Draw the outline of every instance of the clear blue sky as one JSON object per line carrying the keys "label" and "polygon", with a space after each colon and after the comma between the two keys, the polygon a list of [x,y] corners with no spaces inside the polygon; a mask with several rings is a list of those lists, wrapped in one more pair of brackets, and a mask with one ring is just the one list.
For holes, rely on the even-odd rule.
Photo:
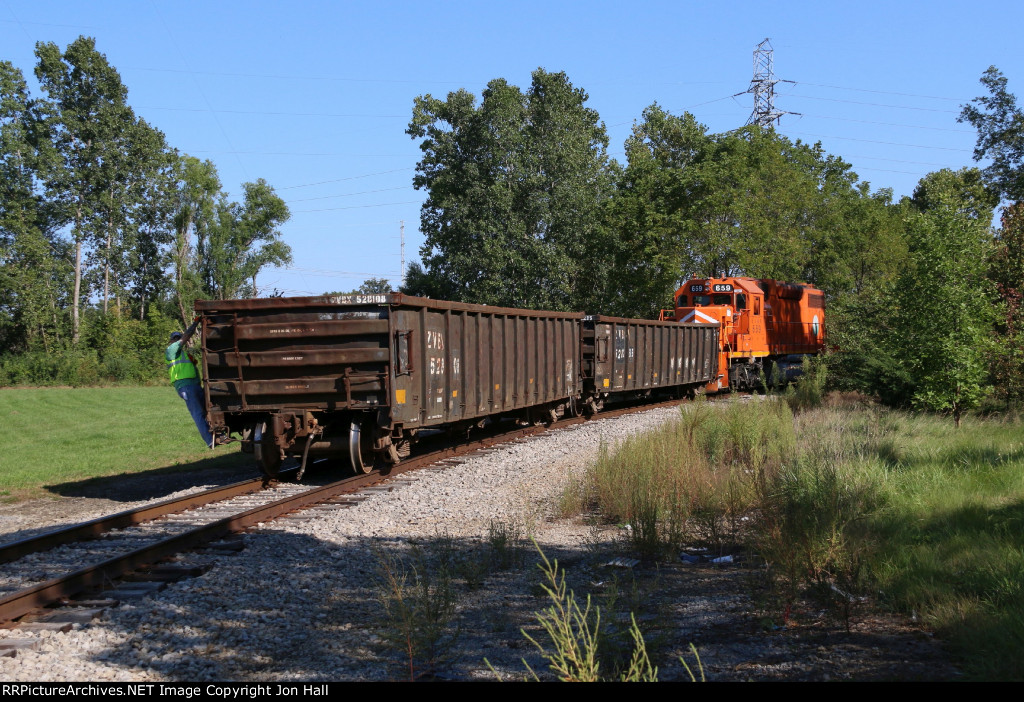
{"label": "clear blue sky", "polygon": [[778,84],[776,108],[797,113],[782,118],[780,131],[792,138],[816,143],[847,160],[872,188],[892,188],[897,197],[910,193],[921,176],[938,168],[971,165],[975,135],[970,126],[955,122],[961,105],[982,93],[978,78],[992,64],[1008,76],[1011,92],[1024,93],[1024,53],[1015,39],[1024,20],[1024,4],[1017,2],[681,2],[333,2],[115,1],[0,0],[0,58],[21,67],[34,91],[34,43],[49,40],[63,48],[80,35],[89,35],[121,74],[136,112],[165,133],[172,147],[216,163],[225,189],[238,200],[243,182],[265,177],[288,203],[293,217],[282,229],[295,257],[292,268],[267,270],[259,278],[260,288],[298,295],[352,289],[371,276],[400,280],[400,221],[405,221],[406,261],[418,259],[420,193],[410,186],[420,150],[404,132],[416,95],[442,96],[461,87],[477,94],[496,76],[526,88],[534,68],[566,72],[575,86],[584,88],[608,128],[611,156],[623,160],[623,142],[644,108],[655,101],[677,114],[687,109],[716,133],[744,125],[753,103],[746,91],[753,73],[753,50],[760,40],[771,38],[776,78],[796,82]]}

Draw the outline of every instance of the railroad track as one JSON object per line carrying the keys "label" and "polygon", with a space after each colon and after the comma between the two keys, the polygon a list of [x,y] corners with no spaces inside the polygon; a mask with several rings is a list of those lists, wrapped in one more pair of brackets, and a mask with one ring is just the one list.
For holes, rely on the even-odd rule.
{"label": "railroad track", "polygon": [[[136,593],[140,586],[120,579],[143,570],[148,571],[135,579],[165,581],[198,574],[192,570],[178,571],[172,566],[159,566],[161,561],[177,554],[213,543],[254,526],[319,505],[332,509],[344,508],[361,500],[357,493],[371,486],[385,484],[399,475],[428,467],[439,467],[459,461],[457,457],[545,432],[562,429],[588,420],[570,416],[547,426],[519,427],[408,458],[385,474],[373,472],[314,487],[276,481],[268,485],[261,479],[253,479],[116,514],[0,546],[0,563],[5,563],[0,580],[0,626],[14,626],[19,620],[38,619],[41,611],[55,604],[74,602],[69,599],[78,595],[81,605],[111,605],[118,601],[118,591]],[[678,404],[678,399],[666,402],[616,409],[600,413],[598,419]],[[219,546],[233,548],[229,542]]]}

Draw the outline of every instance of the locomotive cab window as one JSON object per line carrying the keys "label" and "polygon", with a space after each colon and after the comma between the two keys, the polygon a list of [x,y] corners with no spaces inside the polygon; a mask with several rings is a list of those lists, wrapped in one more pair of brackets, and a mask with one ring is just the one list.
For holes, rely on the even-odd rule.
{"label": "locomotive cab window", "polygon": [[713,297],[713,305],[731,305],[733,301],[732,295],[728,293],[722,294],[715,294]]}
{"label": "locomotive cab window", "polygon": [[708,295],[694,295],[693,300],[694,306],[702,306],[707,305],[711,303],[711,297]]}
{"label": "locomotive cab window", "polygon": [[760,315],[761,309],[761,300],[760,296],[756,296],[753,298],[754,302],[754,308],[753,315]]}
{"label": "locomotive cab window", "polygon": [[676,307],[687,307],[687,295],[679,295],[676,301]]}
{"label": "locomotive cab window", "polygon": [[746,310],[746,296],[742,293],[738,293],[736,296],[735,306],[737,310]]}

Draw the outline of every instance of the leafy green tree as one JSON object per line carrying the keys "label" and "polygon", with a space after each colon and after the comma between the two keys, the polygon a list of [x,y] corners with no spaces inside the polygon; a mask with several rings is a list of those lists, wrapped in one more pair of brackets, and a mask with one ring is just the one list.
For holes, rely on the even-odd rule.
{"label": "leafy green tree", "polygon": [[[159,244],[165,243],[162,230],[141,227],[140,219],[150,217],[155,203],[147,198],[157,197],[157,203],[163,196],[152,186],[160,182],[161,170],[166,164],[167,149],[164,135],[143,120],[132,117],[130,121],[124,124],[108,145],[101,167],[105,173],[100,179],[106,184],[97,204],[97,216],[100,221],[99,249],[96,254],[103,267],[102,297],[104,314],[108,311],[110,296],[115,292],[120,310],[122,294],[126,291],[133,277],[131,263],[150,269],[157,263],[153,260]],[[157,242],[145,240],[155,235],[162,240]],[[144,307],[140,306],[140,316]]]}
{"label": "leafy green tree", "polygon": [[653,317],[659,308],[669,306],[674,292],[682,280],[707,268],[716,270],[725,265],[716,258],[722,248],[709,231],[700,232],[694,220],[694,212],[709,195],[696,172],[713,147],[713,137],[688,112],[681,117],[672,116],[655,104],[645,110],[642,121],[635,126],[625,145],[628,164],[619,175],[617,188],[608,208],[608,223],[616,235],[608,238],[610,263],[605,274],[614,283],[604,290],[599,310],[603,312],[625,316]]}
{"label": "leafy green tree", "polygon": [[990,366],[995,393],[1000,400],[1008,404],[1018,404],[1024,401],[1024,203],[1017,202],[1003,210],[1001,221],[1001,227],[989,268],[989,278],[995,283],[1000,308]]}
{"label": "leafy green tree", "polygon": [[603,246],[603,209],[611,193],[612,182],[606,150],[608,141],[597,112],[585,106],[588,94],[572,85],[565,74],[536,70],[527,93],[499,78],[489,82],[478,105],[475,96],[464,90],[450,93],[444,102],[429,95],[416,98],[407,134],[420,141],[423,154],[414,179],[415,187],[429,191],[421,213],[421,229],[427,238],[420,254],[432,288],[453,299],[488,304],[554,309],[585,309],[595,301],[601,278],[592,255]]}
{"label": "leafy green tree", "polygon": [[279,228],[289,211],[265,181],[246,184],[243,204],[230,202],[222,192],[214,164],[184,157],[167,147],[163,134],[133,114],[119,74],[96,49],[94,40],[82,36],[62,51],[52,43],[37,43],[35,72],[44,97],[31,98],[23,74],[9,62],[0,61],[0,353],[4,354],[2,377],[37,382],[91,383],[103,378],[141,380],[162,372],[162,363],[150,363],[152,346],[165,340],[168,328],[182,326],[167,316],[175,305],[187,323],[195,297],[256,295],[255,277],[264,266],[289,261],[290,249],[281,241]]}
{"label": "leafy green tree", "polygon": [[735,275],[816,282],[831,297],[876,284],[876,278],[894,275],[901,247],[899,219],[891,206],[891,195],[885,191],[871,195],[868,184],[859,183],[849,164],[824,152],[820,146],[791,141],[773,131],[752,127],[734,133],[713,135],[691,115],[672,116],[655,104],[648,108],[626,143],[627,162],[609,210],[614,229],[614,279],[622,282],[621,288],[609,290],[603,306],[614,313],[647,316],[669,302],[678,283],[692,275],[724,276]]}
{"label": "leafy green tree", "polygon": [[992,245],[990,226],[992,196],[979,188],[980,174],[976,169],[962,169],[956,172],[945,169],[930,174],[921,180],[910,201],[913,207],[908,209],[909,260],[895,287],[896,314],[892,344],[913,384],[912,402],[915,406],[934,411],[950,411],[958,427],[965,411],[977,405],[983,394],[986,374],[985,345],[992,326],[995,311],[986,269]]}
{"label": "leafy green tree", "polygon": [[993,163],[984,169],[985,177],[998,191],[1001,196],[1011,201],[1024,200],[1024,114],[1017,106],[1015,96],[1007,90],[1008,81],[995,66],[990,66],[979,81],[989,90],[989,95],[976,98],[962,108],[958,121],[971,123],[979,133],[973,156],[977,162],[985,158],[991,158]]}
{"label": "leafy green tree", "polygon": [[[124,240],[130,244],[124,253],[124,260],[127,265],[127,284],[130,288],[140,320],[146,320],[154,303],[174,305],[175,289],[173,246],[176,232],[174,219],[177,193],[176,168],[181,158],[176,151],[166,148],[154,154],[155,160],[149,164],[149,172],[139,188],[139,199],[133,210],[131,221],[132,226]],[[170,263],[171,272],[166,271]],[[186,319],[185,327],[191,321]]]}
{"label": "leafy green tree", "polygon": [[205,250],[221,190],[221,184],[215,165],[210,161],[203,161],[187,155],[179,156],[175,154],[170,170],[169,178],[171,182],[169,212],[172,221],[173,239],[170,255],[173,280],[174,298],[182,324],[187,327],[192,322],[194,301],[210,292],[204,291],[204,267],[198,257],[197,247]]}
{"label": "leafy green tree", "polygon": [[0,65],[0,348],[11,350],[28,350],[40,344],[48,350],[60,342],[65,330],[64,302],[69,266],[68,251],[53,234],[59,225],[52,207],[38,192],[39,174],[52,154],[39,118],[37,102],[31,99],[22,72],[4,60]]}
{"label": "leafy green tree", "polygon": [[80,309],[82,301],[83,249],[90,241],[103,238],[104,224],[101,211],[101,200],[110,187],[111,170],[103,167],[107,159],[114,158],[117,136],[135,120],[126,102],[127,90],[118,73],[96,49],[94,38],[79,37],[63,52],[53,43],[38,43],[35,51],[38,61],[35,73],[40,84],[49,97],[46,119],[55,150],[60,159],[45,177],[47,191],[70,223],[74,251],[74,287],[72,295],[72,342],[77,344],[80,334]]}
{"label": "leafy green tree", "polygon": [[455,292],[451,290],[449,281],[438,276],[429,274],[417,260],[407,266],[405,279],[399,290],[402,294],[437,299],[456,299]]}
{"label": "leafy green tree", "polygon": [[226,299],[257,296],[256,277],[265,266],[288,264],[291,260],[291,248],[282,241],[278,227],[289,219],[290,213],[284,202],[264,179],[259,179],[254,183],[243,183],[244,203],[228,202],[225,195],[215,205],[212,220],[198,242],[197,251],[206,292],[214,299]]}
{"label": "leafy green tree", "polygon": [[352,294],[369,295],[385,294],[395,292],[392,287],[389,280],[385,278],[380,278],[372,277],[365,280],[358,288],[348,291],[338,291],[326,292],[325,295],[348,295]]}
{"label": "leafy green tree", "polygon": [[372,277],[367,279],[353,292],[357,294],[362,294],[366,295],[375,294],[386,294],[394,291],[388,279]]}

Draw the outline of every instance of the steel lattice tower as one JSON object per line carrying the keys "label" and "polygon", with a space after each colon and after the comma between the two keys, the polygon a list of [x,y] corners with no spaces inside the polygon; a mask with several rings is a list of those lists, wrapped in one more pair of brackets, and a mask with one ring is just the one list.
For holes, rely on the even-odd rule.
{"label": "steel lattice tower", "polygon": [[782,115],[792,113],[776,110],[774,104],[774,85],[780,81],[775,78],[773,72],[773,51],[768,37],[756,46],[753,55],[753,77],[747,92],[754,94],[753,110],[746,125],[756,124],[764,128],[772,127],[773,123],[778,124]]}

